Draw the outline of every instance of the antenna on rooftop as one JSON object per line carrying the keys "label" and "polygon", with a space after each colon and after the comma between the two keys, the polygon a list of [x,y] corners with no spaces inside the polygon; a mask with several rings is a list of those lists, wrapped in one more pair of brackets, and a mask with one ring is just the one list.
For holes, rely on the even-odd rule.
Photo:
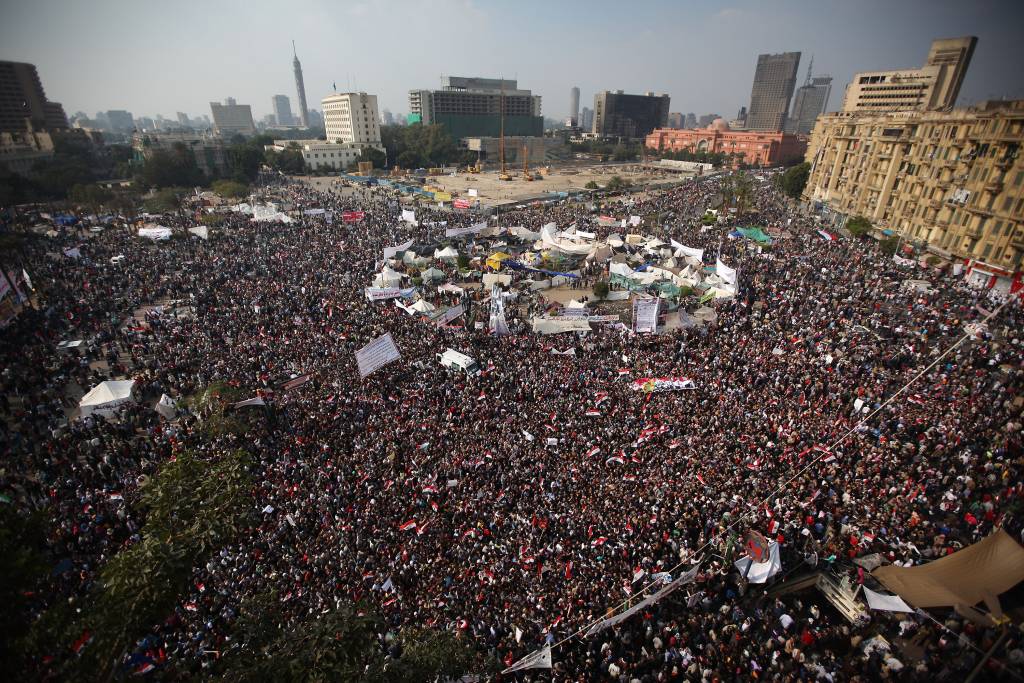
{"label": "antenna on rooftop", "polygon": [[293,46],[293,57],[294,55],[297,59],[297,54],[295,45],[295,41],[294,39],[292,40]]}

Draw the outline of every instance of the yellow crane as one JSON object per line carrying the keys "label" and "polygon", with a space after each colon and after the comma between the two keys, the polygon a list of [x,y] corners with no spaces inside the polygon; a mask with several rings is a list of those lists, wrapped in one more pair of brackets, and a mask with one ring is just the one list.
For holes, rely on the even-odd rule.
{"label": "yellow crane", "polygon": [[534,176],[529,172],[528,161],[529,156],[528,145],[524,143],[521,148],[521,153],[523,156],[523,179],[527,181],[534,181]]}
{"label": "yellow crane", "polygon": [[504,81],[502,76],[501,83],[499,106],[500,129],[499,138],[499,151],[500,169],[498,177],[500,181],[509,181],[513,178],[507,173],[505,161],[504,119]]}

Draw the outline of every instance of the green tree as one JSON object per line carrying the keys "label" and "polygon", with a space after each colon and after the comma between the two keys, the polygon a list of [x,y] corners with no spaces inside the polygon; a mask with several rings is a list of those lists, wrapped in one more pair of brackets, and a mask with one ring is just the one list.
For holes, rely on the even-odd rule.
{"label": "green tree", "polygon": [[593,292],[594,296],[601,300],[605,299],[608,295],[610,290],[608,282],[605,280],[600,280],[593,285]]}
{"label": "green tree", "polygon": [[863,216],[858,215],[850,218],[846,221],[845,228],[855,237],[864,237],[871,231],[872,227],[870,220]]}
{"label": "green tree", "polygon": [[38,513],[25,517],[20,515],[10,503],[0,503],[0,599],[5,607],[0,613],[0,662],[8,672],[21,672],[28,663],[22,659],[23,644],[19,642],[29,626],[29,596],[38,589],[41,580],[46,577],[48,569],[45,553],[45,535],[43,514]]}
{"label": "green tree", "polygon": [[67,649],[67,644],[87,634],[92,639],[75,660],[59,659],[53,662],[50,674],[57,679],[77,678],[91,680],[109,679],[129,646],[154,624],[165,618],[185,591],[193,567],[247,530],[253,511],[251,457],[241,450],[207,459],[190,452],[180,452],[174,462],[166,462],[143,490],[140,505],[146,516],[140,540],[115,555],[103,565],[95,588],[73,612],[66,603],[58,603],[34,624],[24,642],[26,655],[39,661],[44,656]]}
{"label": "green tree", "polygon": [[77,184],[71,187],[68,196],[71,201],[81,205],[87,206],[92,212],[99,213],[101,207],[109,202],[113,199],[113,193],[105,188],[99,186],[94,183],[89,183],[85,184]]}
{"label": "green tree", "polygon": [[143,165],[140,175],[140,179],[145,186],[153,188],[178,187],[193,187],[205,184],[205,178],[202,172],[198,167],[191,151],[183,143],[175,143],[170,150],[156,150],[150,154]]}
{"label": "green tree", "polygon": [[386,153],[373,147],[362,149],[360,161],[368,161],[372,162],[374,168],[386,168],[387,158]]}
{"label": "green tree", "polygon": [[584,188],[587,189],[599,189],[598,185],[594,180],[590,180],[585,184]]}
{"label": "green tree", "polygon": [[247,183],[255,180],[259,172],[260,167],[264,162],[264,151],[258,139],[240,143],[232,144],[227,151],[228,168],[230,169],[230,177],[240,183]]}
{"label": "green tree", "polygon": [[627,184],[620,175],[613,175],[605,185],[605,190],[612,191],[619,191],[624,190],[627,186]]}
{"label": "green tree", "polygon": [[799,199],[808,181],[811,165],[806,162],[796,165],[786,170],[779,178],[780,189],[788,196],[794,199]]}
{"label": "green tree", "polygon": [[300,175],[306,173],[307,167],[298,143],[290,143],[283,151],[279,152],[271,150],[266,152],[265,157],[266,163],[272,168],[288,175]]}
{"label": "green tree", "polygon": [[211,185],[212,191],[225,198],[236,198],[246,196],[249,191],[248,185],[232,180],[223,179],[214,181]]}
{"label": "green tree", "polygon": [[150,213],[168,213],[176,211],[180,206],[181,198],[188,193],[188,190],[182,187],[167,187],[157,191],[153,196],[144,200],[143,205],[146,211]]}

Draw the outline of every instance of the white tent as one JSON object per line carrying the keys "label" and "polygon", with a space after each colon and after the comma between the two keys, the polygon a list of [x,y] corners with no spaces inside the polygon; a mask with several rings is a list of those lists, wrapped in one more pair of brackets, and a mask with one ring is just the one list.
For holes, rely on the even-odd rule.
{"label": "white tent", "polygon": [[154,407],[155,411],[167,420],[171,420],[175,418],[177,414],[177,409],[173,400],[165,394],[162,394],[160,399]]}
{"label": "white tent", "polygon": [[566,305],[565,303],[565,308],[572,309],[587,309],[587,304],[576,300],[572,298]]}
{"label": "white tent", "polygon": [[544,249],[575,255],[588,255],[594,245],[588,241],[577,241],[565,238],[566,232],[556,233],[554,223],[549,223],[542,227],[541,234],[541,241]]}
{"label": "white tent", "polygon": [[383,288],[396,287],[401,283],[402,277],[403,276],[386,265],[382,271],[382,272],[376,275],[371,286]]}
{"label": "white tent", "polygon": [[458,257],[458,251],[450,246],[434,251],[434,258],[436,259],[448,261],[455,261]]}
{"label": "white tent", "polygon": [[442,270],[432,267],[421,272],[422,281],[426,283],[428,282],[441,281],[445,280],[446,276]]}
{"label": "white tent", "polygon": [[535,241],[540,239],[540,233],[532,231],[522,226],[517,226],[509,229],[510,233],[521,240],[528,241]]}
{"label": "white tent", "polygon": [[82,418],[95,414],[106,416],[112,415],[117,408],[125,404],[135,402],[132,393],[135,384],[134,380],[109,380],[101,383],[93,388],[81,399],[79,404]]}
{"label": "white tent", "polygon": [[436,310],[436,307],[425,300],[420,299],[406,309],[423,314],[427,314]]}
{"label": "white tent", "polygon": [[402,262],[411,265],[422,266],[429,263],[429,258],[422,256],[411,250],[407,250],[403,253]]}
{"label": "white tent", "polygon": [[204,240],[208,240],[209,236],[208,227],[206,226],[197,226],[188,229],[188,232]]}
{"label": "white tent", "polygon": [[438,287],[438,292],[445,292],[453,294],[462,295],[466,291],[462,288],[456,285],[448,283],[444,283]]}

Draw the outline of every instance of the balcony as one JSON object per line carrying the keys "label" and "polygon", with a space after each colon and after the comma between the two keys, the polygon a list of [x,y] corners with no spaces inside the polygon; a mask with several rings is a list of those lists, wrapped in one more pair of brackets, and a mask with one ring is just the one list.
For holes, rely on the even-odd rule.
{"label": "balcony", "polygon": [[967,211],[973,213],[991,217],[994,215],[992,209],[979,206],[973,206],[969,205],[965,207]]}
{"label": "balcony", "polygon": [[973,227],[966,227],[963,232],[964,236],[976,240],[982,238],[982,232],[980,228],[975,226]]}
{"label": "balcony", "polygon": [[994,194],[999,194],[1003,189],[1004,185],[1002,179],[993,179],[985,182],[984,187],[985,191],[990,192]]}

